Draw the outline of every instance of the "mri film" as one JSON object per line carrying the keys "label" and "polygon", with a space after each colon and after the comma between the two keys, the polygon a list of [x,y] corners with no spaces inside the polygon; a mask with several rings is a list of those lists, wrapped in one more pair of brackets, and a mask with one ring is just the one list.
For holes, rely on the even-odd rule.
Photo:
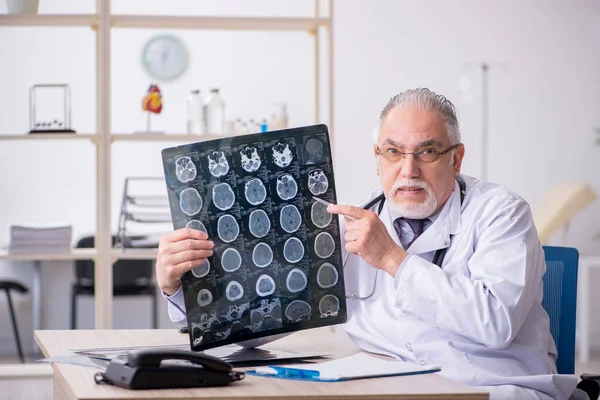
{"label": "mri film", "polygon": [[324,124],[304,127],[236,136],[224,136],[219,139],[181,145],[162,149],[162,160],[172,220],[174,229],[187,228],[205,232],[214,244],[213,253],[202,265],[196,265],[181,277],[191,351],[201,351],[215,347],[300,330],[345,323],[347,316],[339,219],[327,212],[327,207],[314,200],[314,196],[332,203],[337,203],[331,147],[328,130]]}
{"label": "mri film", "polygon": [[265,201],[267,194],[266,188],[261,180],[257,178],[254,178],[247,181],[244,186],[244,194],[246,199],[250,204],[255,206],[259,205]]}

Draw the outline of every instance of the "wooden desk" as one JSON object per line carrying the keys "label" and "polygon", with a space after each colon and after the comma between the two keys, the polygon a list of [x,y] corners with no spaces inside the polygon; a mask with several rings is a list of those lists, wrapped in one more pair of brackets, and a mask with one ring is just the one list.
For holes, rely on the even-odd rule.
{"label": "wooden desk", "polygon": [[[295,381],[253,376],[248,376],[243,380],[226,387],[214,388],[154,390],[135,391],[109,386],[95,384],[93,375],[100,370],[87,367],[55,363],[53,367],[54,371],[54,389],[55,399],[194,399],[202,398],[220,399],[252,399],[259,400],[285,398],[289,400],[314,398],[337,399],[406,399],[417,398],[421,400],[430,399],[488,399],[488,393],[445,378],[437,374],[433,374],[367,379],[332,383]],[[35,331],[35,339],[46,356],[66,355],[70,354],[69,349],[81,348],[189,343],[187,334],[181,334],[173,328],[169,330],[113,330]],[[354,354],[358,350],[350,340],[334,334],[327,328],[301,331],[264,346],[284,350],[316,354],[330,354],[338,357]]]}

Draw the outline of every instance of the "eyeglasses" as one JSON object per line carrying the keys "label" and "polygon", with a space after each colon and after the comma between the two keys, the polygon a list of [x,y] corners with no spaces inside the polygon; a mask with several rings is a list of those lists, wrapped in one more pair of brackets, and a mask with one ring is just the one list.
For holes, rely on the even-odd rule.
{"label": "eyeglasses", "polygon": [[438,160],[439,157],[453,150],[461,144],[459,143],[453,145],[442,151],[439,151],[434,148],[426,148],[413,152],[402,152],[397,147],[391,146],[381,147],[377,146],[376,153],[377,155],[381,155],[385,160],[391,163],[394,163],[405,160],[408,154],[412,154],[415,159],[415,161],[425,163],[432,163]]}

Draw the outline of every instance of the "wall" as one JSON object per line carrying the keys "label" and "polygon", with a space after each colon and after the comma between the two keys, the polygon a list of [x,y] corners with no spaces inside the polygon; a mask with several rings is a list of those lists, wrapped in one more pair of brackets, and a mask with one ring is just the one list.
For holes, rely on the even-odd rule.
{"label": "wall", "polygon": [[[443,1],[346,0],[335,3],[335,46],[336,178],[339,201],[358,204],[377,183],[370,136],[384,102],[400,90],[423,85],[448,96],[458,106],[467,153],[463,172],[480,175],[480,73],[475,62],[490,61],[490,145],[487,179],[509,185],[534,206],[553,185],[566,180],[584,180],[600,193],[599,165],[600,147],[594,145],[593,127],[600,125],[597,111],[600,107],[600,58],[596,41],[600,34],[600,6],[592,0],[479,1],[475,0]],[[221,87],[228,106],[228,116],[246,118],[265,114],[267,102],[282,100],[290,104],[290,125],[312,124],[312,42],[306,33],[239,33],[175,31],[188,45],[192,59],[188,72],[177,81],[163,85],[165,108],[152,127],[174,133],[184,131],[185,94],[193,87]],[[0,244],[7,242],[10,223],[46,223],[65,222],[73,224],[76,237],[95,230],[95,148],[88,142],[4,142],[0,142],[0,210]],[[95,131],[94,37],[91,29],[0,28],[0,86],[6,95],[0,97],[0,134],[25,132],[28,127],[28,87],[35,82],[69,82],[73,93],[73,126],[80,132]],[[116,30],[113,35],[111,105],[113,131],[120,133],[143,129],[146,120],[138,106],[150,80],[139,65],[139,53],[145,41],[158,30]],[[155,0],[144,2],[145,14],[173,14],[308,15],[312,10],[310,1],[179,1],[176,6]],[[176,143],[118,143],[113,147],[112,220],[115,226],[124,176],[161,175],[160,150]],[[44,264],[44,328],[63,329],[68,327],[68,296],[73,266],[67,263]],[[597,202],[575,218],[569,230],[568,243],[585,253],[598,248],[598,225],[587,221],[600,221],[600,207]],[[115,327],[149,326],[145,302],[115,301]],[[41,0],[40,12],[93,12],[93,1]],[[0,310],[0,351],[13,352],[8,320]],[[92,301],[81,300],[80,327],[93,326]],[[25,297],[19,300],[22,331],[28,330],[30,301]],[[118,0],[114,12],[139,13],[135,0]],[[458,88],[461,76],[471,80],[470,102]],[[1,267],[0,272],[27,274],[27,265]],[[161,307],[161,327],[170,326],[165,311]]]}

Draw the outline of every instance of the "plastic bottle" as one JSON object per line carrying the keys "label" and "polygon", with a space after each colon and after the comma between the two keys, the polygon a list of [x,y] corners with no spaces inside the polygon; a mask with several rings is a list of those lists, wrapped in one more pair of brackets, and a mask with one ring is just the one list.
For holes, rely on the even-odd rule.
{"label": "plastic bottle", "polygon": [[288,128],[288,123],[287,104],[283,103],[274,103],[270,104],[270,113],[269,130],[279,130]]}
{"label": "plastic bottle", "polygon": [[191,134],[200,135],[205,134],[204,107],[204,100],[200,93],[200,89],[192,89],[186,101],[187,109],[186,118],[187,126],[186,130],[187,134]]}
{"label": "plastic bottle", "polygon": [[208,134],[223,135],[227,135],[225,112],[225,103],[219,93],[219,89],[213,87],[210,94],[206,99],[204,106],[204,111],[206,122],[206,131]]}
{"label": "plastic bottle", "polygon": [[261,132],[263,133],[268,131],[268,126],[267,121],[266,119],[262,119],[261,124]]}

